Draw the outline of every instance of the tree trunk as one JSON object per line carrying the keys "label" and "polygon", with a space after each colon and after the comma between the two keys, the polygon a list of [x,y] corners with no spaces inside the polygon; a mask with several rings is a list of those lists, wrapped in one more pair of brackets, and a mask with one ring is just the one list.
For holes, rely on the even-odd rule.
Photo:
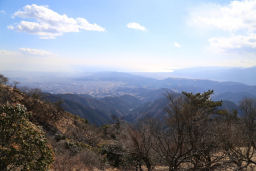
{"label": "tree trunk", "polygon": [[7,165],[3,164],[5,163],[0,163],[0,170],[3,171],[7,171]]}
{"label": "tree trunk", "polygon": [[173,166],[169,165],[169,171],[177,171],[177,167],[175,166]]}
{"label": "tree trunk", "polygon": [[151,162],[148,160],[144,160],[145,163],[148,170],[148,171],[152,171],[152,169]]}
{"label": "tree trunk", "polygon": [[141,164],[139,164],[139,171],[143,171],[141,167]]}

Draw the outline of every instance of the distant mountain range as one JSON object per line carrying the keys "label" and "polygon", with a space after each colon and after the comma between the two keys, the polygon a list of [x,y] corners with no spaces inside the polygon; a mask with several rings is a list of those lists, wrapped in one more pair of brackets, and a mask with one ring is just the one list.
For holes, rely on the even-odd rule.
{"label": "distant mountain range", "polygon": [[211,67],[205,67],[200,68],[195,68],[179,70],[174,71],[171,75],[171,76],[187,78],[200,79],[204,79],[222,81],[227,81],[238,82],[250,85],[256,85],[256,67],[244,68],[229,68]]}
{"label": "distant mountain range", "polygon": [[[210,89],[215,90],[214,99],[219,99],[231,101],[238,103],[245,97],[254,98],[256,97],[256,86],[251,86],[240,83],[234,82],[222,82],[207,80],[192,79],[172,78],[168,78],[163,80],[159,80],[125,73],[110,72],[108,73],[97,73],[83,78],[79,78],[79,81],[85,83],[93,81],[94,82],[98,82],[103,84],[111,82],[114,88],[109,91],[110,95],[114,93],[111,95],[126,94],[138,96],[144,92],[150,91],[152,93],[158,93],[157,90],[162,89],[162,94],[164,89],[173,91],[179,93],[183,91],[192,92],[194,93],[206,91]],[[100,96],[100,89],[98,89],[99,93]],[[144,95],[143,98],[147,98]]]}
{"label": "distant mountain range", "polygon": [[110,72],[106,73],[97,73],[83,77],[75,78],[73,83],[72,81],[69,83],[75,85],[74,90],[79,92],[79,86],[83,92],[86,87],[85,85],[93,83],[94,89],[90,88],[92,95],[72,93],[56,94],[47,94],[47,99],[53,101],[62,100],[64,109],[70,112],[85,118],[96,125],[100,125],[112,122],[113,116],[124,119],[131,122],[137,121],[141,119],[149,117],[162,118],[166,115],[165,109],[168,104],[168,101],[166,97],[167,93],[180,93],[184,91],[196,93],[206,91],[210,89],[214,90],[213,100],[223,100],[223,108],[231,110],[238,109],[238,105],[241,100],[245,98],[256,98],[256,86],[251,86],[240,83],[232,82],[221,82],[206,80],[172,78],[160,80],[125,73]]}
{"label": "distant mountain range", "polygon": [[193,68],[179,69],[172,71],[174,72],[156,73],[133,73],[142,76],[144,76],[157,79],[165,79],[171,77],[181,78],[194,79],[202,79],[220,81],[239,82],[245,84],[252,85],[256,85],[256,67],[242,68],[236,67],[238,68],[232,67],[234,68],[224,67],[197,67]]}
{"label": "distant mountain range", "polygon": [[130,121],[135,121],[147,117],[164,117],[166,114],[164,110],[168,102],[165,96],[167,92],[180,93],[183,91],[196,93],[206,91],[210,89],[214,91],[213,100],[224,100],[224,107],[225,107],[231,110],[236,109],[240,101],[245,98],[256,98],[256,86],[252,86],[236,82],[224,82],[196,79],[173,78],[161,79],[155,79],[144,76],[126,73],[116,72],[101,72],[97,73],[92,73],[77,77],[51,77],[46,77],[42,80],[39,78],[22,81],[22,77],[19,81],[21,82],[21,86],[26,86],[32,88],[39,88],[46,92],[46,99],[50,101],[55,101],[62,100],[64,109],[70,112],[85,118],[96,125],[100,125],[112,122],[114,116]]}

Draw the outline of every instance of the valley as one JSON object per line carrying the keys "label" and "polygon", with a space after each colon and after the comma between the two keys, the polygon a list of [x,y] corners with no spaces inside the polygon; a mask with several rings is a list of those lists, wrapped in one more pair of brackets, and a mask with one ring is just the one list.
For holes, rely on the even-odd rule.
{"label": "valley", "polygon": [[49,76],[46,80],[34,79],[34,81],[30,81],[23,78],[26,81],[18,80],[21,82],[20,87],[35,88],[39,88],[44,92],[46,100],[53,102],[61,101],[64,109],[69,112],[77,115],[88,120],[91,124],[101,125],[113,122],[113,118],[123,119],[130,122],[134,122],[144,118],[159,117],[159,116],[164,117],[166,114],[165,108],[168,104],[168,101],[166,97],[167,93],[182,93],[183,91],[195,93],[202,92],[209,90],[214,90],[213,100],[222,100],[225,108],[230,110],[237,109],[239,102],[245,98],[256,98],[256,86],[252,86],[235,82],[223,82],[207,80],[193,79],[171,78],[162,79],[162,80],[135,75],[130,73],[112,72],[100,72],[77,77],[58,77],[52,78]]}

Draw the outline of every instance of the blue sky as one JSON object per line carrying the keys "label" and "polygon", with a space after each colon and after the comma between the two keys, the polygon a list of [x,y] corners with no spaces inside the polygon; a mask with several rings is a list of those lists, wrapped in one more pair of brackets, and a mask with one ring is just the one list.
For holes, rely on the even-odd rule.
{"label": "blue sky", "polygon": [[227,1],[222,0],[123,0],[25,0],[21,1],[13,0],[0,0],[0,70],[31,71],[69,71],[90,70],[94,68],[101,70],[158,72],[171,71],[180,68],[208,66],[247,67],[256,66],[256,24],[256,0]]}

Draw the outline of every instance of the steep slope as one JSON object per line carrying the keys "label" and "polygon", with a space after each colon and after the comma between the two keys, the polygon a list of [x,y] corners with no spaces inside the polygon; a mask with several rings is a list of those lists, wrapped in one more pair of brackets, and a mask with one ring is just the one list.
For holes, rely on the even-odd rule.
{"label": "steep slope", "polygon": [[165,110],[168,104],[168,99],[164,97],[162,98],[160,98],[154,101],[148,102],[135,109],[128,114],[125,118],[126,121],[134,123],[137,121],[139,121],[143,119],[150,118],[155,118],[160,119],[164,118],[167,114],[167,113]]}
{"label": "steep slope", "polygon": [[[20,104],[24,105],[31,114],[31,122],[43,129],[47,137],[47,141],[50,143],[54,150],[55,154],[55,161],[52,167],[53,169],[60,170],[87,169],[91,166],[95,167],[99,167],[102,160],[99,152],[101,147],[98,145],[102,142],[101,133],[98,128],[88,124],[87,120],[81,118],[72,114],[65,112],[57,105],[40,100],[38,94],[26,93],[22,92],[15,88],[0,84],[0,105],[6,104],[11,105]],[[88,156],[90,159],[83,158],[83,156]]]}
{"label": "steep slope", "polygon": [[[143,120],[149,118],[157,119],[162,120],[167,117],[168,114],[166,110],[168,107],[169,101],[167,97],[164,97],[157,99],[154,101],[149,102],[144,104],[130,112],[125,118],[128,121],[134,123],[138,121]],[[227,110],[231,112],[236,109],[239,113],[239,108],[234,102],[228,101],[223,101],[221,106],[220,109]]]}
{"label": "steep slope", "polygon": [[[91,123],[97,125],[101,125],[113,122],[113,116],[132,122],[139,120],[140,118],[149,117],[157,118],[159,116],[160,118],[167,114],[163,109],[167,106],[167,102],[166,96],[168,92],[174,93],[173,91],[166,89],[156,89],[134,88],[123,88],[120,90],[132,95],[125,95],[112,97],[96,98],[88,95],[72,94],[57,94],[59,95],[48,94],[47,97],[50,101],[55,102],[61,99],[63,103],[62,105],[65,110],[78,115],[83,118],[87,119]],[[215,93],[212,98],[215,100],[223,100],[223,106],[230,110],[237,109],[237,106],[242,99],[247,98],[255,98],[256,96],[247,92],[228,92],[228,87],[235,90],[239,88],[237,83],[218,83],[216,82],[214,86],[216,87],[220,86],[219,92],[225,92],[223,93]],[[181,82],[174,85],[176,87],[180,86],[179,88],[189,92],[196,92],[207,91],[207,88],[202,89],[195,89],[192,84],[184,83],[182,79]],[[202,84],[207,87],[209,82],[207,81],[202,81],[194,84]],[[226,87],[226,89],[220,89],[224,86],[217,84],[224,84]],[[184,86],[186,84],[191,86]]]}
{"label": "steep slope", "polygon": [[113,116],[115,116],[119,118],[121,118],[128,114],[130,110],[132,110],[140,105],[142,102],[134,96],[126,95],[114,97],[94,98],[88,95],[70,94],[60,94],[56,95],[50,94],[46,94],[46,99],[52,102],[57,102],[55,101],[61,100],[62,102],[62,107],[67,111],[78,115],[83,118],[87,119],[90,123],[98,125],[102,125],[104,124],[113,122]]}

